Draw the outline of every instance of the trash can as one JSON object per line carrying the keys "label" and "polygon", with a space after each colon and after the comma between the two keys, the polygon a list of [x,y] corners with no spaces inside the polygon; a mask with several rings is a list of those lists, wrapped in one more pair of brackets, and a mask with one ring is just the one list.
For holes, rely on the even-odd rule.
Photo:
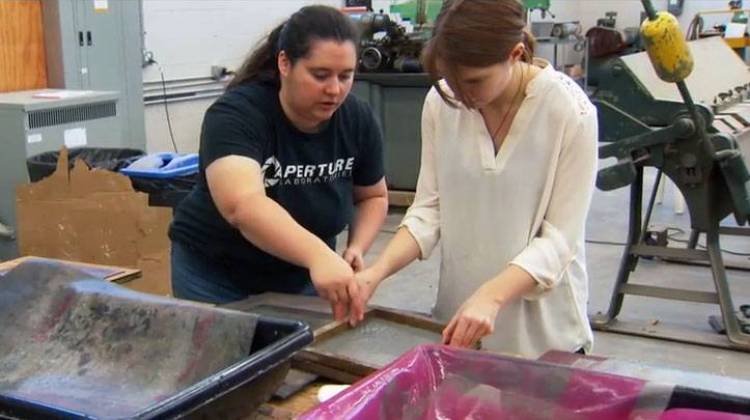
{"label": "trash can", "polygon": [[184,154],[170,153],[156,153],[144,156],[130,163],[127,167],[120,169],[121,173],[130,177],[132,184],[137,191],[149,193],[149,205],[175,208],[190,192],[196,183],[199,170],[199,158],[197,153]]}
{"label": "trash can", "polygon": [[[114,171],[118,171],[137,159],[144,156],[145,152],[141,150],[125,148],[100,148],[83,147],[79,148],[73,148],[68,150],[69,162],[69,170],[73,168],[74,162],[79,158],[84,160],[89,167]],[[59,156],[59,151],[50,151],[33,156],[27,159],[27,168],[31,182],[36,182],[52,174],[56,169]]]}

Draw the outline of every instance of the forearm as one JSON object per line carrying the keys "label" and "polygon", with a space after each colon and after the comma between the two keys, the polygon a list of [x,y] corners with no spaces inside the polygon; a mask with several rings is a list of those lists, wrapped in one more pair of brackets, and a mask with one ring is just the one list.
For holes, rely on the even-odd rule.
{"label": "forearm", "polygon": [[515,265],[510,265],[495,277],[483,284],[477,292],[485,296],[490,297],[501,307],[520,298],[534,290],[537,284],[533,277],[523,269]]}
{"label": "forearm", "polygon": [[407,229],[401,227],[371,268],[377,272],[379,281],[381,281],[398,271],[419,257],[421,252],[418,243]]}
{"label": "forearm", "polygon": [[309,268],[314,260],[327,253],[335,253],[323,241],[308,231],[296,222],[283,207],[271,199],[261,194],[255,194],[246,198],[231,216],[229,222],[238,229],[245,238],[263,251],[296,265]]}
{"label": "forearm", "polygon": [[348,247],[359,249],[364,255],[370,247],[378,234],[387,214],[388,208],[388,201],[386,197],[372,197],[359,202],[356,207],[356,213],[349,232],[348,241]]}

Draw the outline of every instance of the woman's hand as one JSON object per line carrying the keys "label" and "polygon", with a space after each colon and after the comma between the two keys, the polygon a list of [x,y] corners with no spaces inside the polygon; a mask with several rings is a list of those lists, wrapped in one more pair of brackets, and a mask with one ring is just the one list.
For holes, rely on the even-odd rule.
{"label": "woman's hand", "polygon": [[533,291],[537,285],[536,281],[521,267],[514,265],[510,265],[494,278],[483,284],[459,309],[443,332],[443,343],[460,347],[470,347],[482,338],[493,333],[498,312],[506,303],[514,301],[524,295]]}
{"label": "woman's hand", "polygon": [[343,259],[350,265],[354,272],[358,272],[364,269],[364,265],[363,254],[362,250],[356,247],[350,246],[344,251],[343,255]]}
{"label": "woman's hand", "polygon": [[360,295],[363,304],[366,306],[383,278],[375,269],[374,266],[363,270],[355,274],[355,279],[358,283]]}
{"label": "woman's hand", "polygon": [[477,343],[480,339],[493,333],[495,321],[501,306],[493,296],[480,288],[461,306],[448,325],[443,332],[443,344],[459,347],[470,347]]}
{"label": "woman's hand", "polygon": [[335,253],[331,251],[315,259],[309,269],[312,282],[321,297],[328,300],[332,306],[334,314],[334,318],[338,321],[344,320],[349,309],[350,322],[354,319],[362,319],[364,308],[360,295],[358,284],[355,280],[353,270],[346,261]]}

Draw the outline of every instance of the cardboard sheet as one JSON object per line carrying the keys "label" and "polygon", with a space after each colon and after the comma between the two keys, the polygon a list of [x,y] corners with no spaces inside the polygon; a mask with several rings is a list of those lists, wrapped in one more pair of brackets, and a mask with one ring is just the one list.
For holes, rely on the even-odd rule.
{"label": "cardboard sheet", "polygon": [[105,265],[139,268],[144,276],[125,285],[139,291],[163,295],[171,294],[169,265],[170,245],[167,232],[172,217],[171,209],[148,207],[148,194],[134,191],[127,177],[110,171],[91,169],[82,161],[76,161],[73,169],[68,173],[68,153],[64,148],[60,154],[56,171],[50,176],[38,182],[19,186],[17,190],[17,217],[19,249],[22,255],[31,255]]}

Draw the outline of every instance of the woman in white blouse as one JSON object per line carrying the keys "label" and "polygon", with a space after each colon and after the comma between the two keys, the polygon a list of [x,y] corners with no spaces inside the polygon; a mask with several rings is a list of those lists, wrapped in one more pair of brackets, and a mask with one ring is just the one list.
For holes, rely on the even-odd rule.
{"label": "woman in white blouse", "polygon": [[422,55],[425,67],[438,82],[425,99],[422,120],[422,151],[420,172],[414,204],[410,208],[395,236],[374,264],[357,275],[366,302],[382,280],[418,258],[426,259],[440,241],[441,247],[440,285],[434,316],[449,323],[443,334],[445,344],[468,347],[481,339],[484,348],[534,358],[549,350],[590,351],[593,337],[587,318],[588,289],[584,250],[585,221],[592,195],[597,164],[597,119],[596,110],[577,84],[542,61],[532,59],[534,40],[525,29],[524,11],[518,0],[455,0],[447,4],[437,21],[434,36]]}

